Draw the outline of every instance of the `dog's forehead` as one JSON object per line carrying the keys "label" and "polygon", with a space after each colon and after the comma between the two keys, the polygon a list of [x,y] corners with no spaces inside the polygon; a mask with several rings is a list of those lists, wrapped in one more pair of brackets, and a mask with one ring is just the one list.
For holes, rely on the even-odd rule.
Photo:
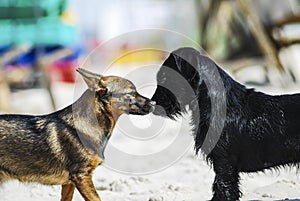
{"label": "dog's forehead", "polygon": [[102,78],[106,86],[107,87],[112,91],[126,93],[130,93],[136,91],[136,88],[134,84],[130,81],[124,78],[116,76],[107,76]]}

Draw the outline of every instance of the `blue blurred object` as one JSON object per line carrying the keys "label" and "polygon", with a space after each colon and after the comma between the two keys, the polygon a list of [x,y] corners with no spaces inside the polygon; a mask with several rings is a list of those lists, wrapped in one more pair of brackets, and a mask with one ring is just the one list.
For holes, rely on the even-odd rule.
{"label": "blue blurred object", "polygon": [[[33,48],[28,52],[24,54],[18,56],[15,60],[8,63],[6,64],[9,65],[15,65],[32,66],[35,62],[36,64],[38,56],[48,55],[57,50],[64,48],[64,46],[57,45],[55,46],[37,46]],[[83,51],[82,47],[78,46],[77,47],[73,47],[73,54],[69,56],[62,59],[60,60],[63,61],[68,61],[75,60],[81,55]],[[4,47],[0,47],[0,55],[5,52],[10,50],[10,47],[8,46]]]}

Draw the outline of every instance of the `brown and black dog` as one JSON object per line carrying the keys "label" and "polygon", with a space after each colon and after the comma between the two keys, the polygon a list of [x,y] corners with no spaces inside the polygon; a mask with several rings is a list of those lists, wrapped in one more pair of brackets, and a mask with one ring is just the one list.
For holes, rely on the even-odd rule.
{"label": "brown and black dog", "polygon": [[120,115],[127,114],[145,115],[152,111],[155,103],[137,93],[136,89],[133,83],[123,78],[115,76],[103,76],[95,74],[83,69],[76,70],[81,74],[88,86],[88,88],[76,102],[69,106],[59,111],[46,115],[40,116],[18,115],[0,115],[0,183],[7,180],[16,179],[22,182],[35,182],[48,185],[62,185],[61,201],[71,201],[76,187],[86,201],[99,201],[100,199],[96,191],[92,181],[92,173],[95,168],[102,163],[104,159],[103,154],[107,142],[111,135],[116,122]]}

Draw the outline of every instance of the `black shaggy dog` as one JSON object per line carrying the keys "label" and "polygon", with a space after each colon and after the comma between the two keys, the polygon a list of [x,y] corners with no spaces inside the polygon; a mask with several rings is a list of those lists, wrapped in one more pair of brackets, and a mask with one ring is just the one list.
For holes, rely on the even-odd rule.
{"label": "black shaggy dog", "polygon": [[181,48],[171,53],[165,61],[157,74],[157,88],[152,98],[158,105],[153,114],[169,117],[173,119],[185,112],[188,107],[191,111],[196,154],[201,150],[212,165],[216,175],[212,188],[214,201],[239,200],[241,193],[239,189],[239,172],[256,172],[271,168],[277,168],[281,166],[299,166],[300,158],[300,94],[272,96],[247,88],[234,80],[213,61],[192,48]]}

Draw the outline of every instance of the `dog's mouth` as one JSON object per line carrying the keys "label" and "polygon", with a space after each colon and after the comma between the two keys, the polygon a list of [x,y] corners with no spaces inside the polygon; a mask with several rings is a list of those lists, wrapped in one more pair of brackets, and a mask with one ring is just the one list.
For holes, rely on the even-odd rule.
{"label": "dog's mouth", "polygon": [[154,110],[153,113],[155,115],[162,116],[164,116],[162,117],[167,116],[166,110],[169,110],[169,108],[166,109],[160,105],[157,105]]}
{"label": "dog's mouth", "polygon": [[181,115],[181,109],[180,111],[179,106],[173,107],[170,105],[166,107],[160,106],[162,105],[158,105],[155,107],[155,111],[154,109],[153,114],[159,116],[163,117],[167,117],[174,120],[176,117]]}
{"label": "dog's mouth", "polygon": [[177,99],[173,94],[169,94],[169,96],[168,96],[165,94],[163,94],[163,95],[160,99],[155,96],[153,96],[152,100],[156,101],[157,99],[157,103],[153,112],[154,115],[157,115],[163,117],[168,117],[172,119],[175,117],[173,116],[179,115],[181,112],[181,108],[180,103]]}
{"label": "dog's mouth", "polygon": [[152,96],[151,100],[156,101],[157,104],[154,111],[153,112],[154,115],[158,115],[159,116],[172,118],[177,115],[181,112],[179,99],[168,89],[160,85],[158,85],[156,90],[153,96]]}
{"label": "dog's mouth", "polygon": [[154,111],[155,109],[156,102],[154,101],[149,101],[148,103],[142,106],[140,105],[134,104],[136,105],[131,106],[129,110],[129,114],[138,115],[145,115],[150,113]]}

